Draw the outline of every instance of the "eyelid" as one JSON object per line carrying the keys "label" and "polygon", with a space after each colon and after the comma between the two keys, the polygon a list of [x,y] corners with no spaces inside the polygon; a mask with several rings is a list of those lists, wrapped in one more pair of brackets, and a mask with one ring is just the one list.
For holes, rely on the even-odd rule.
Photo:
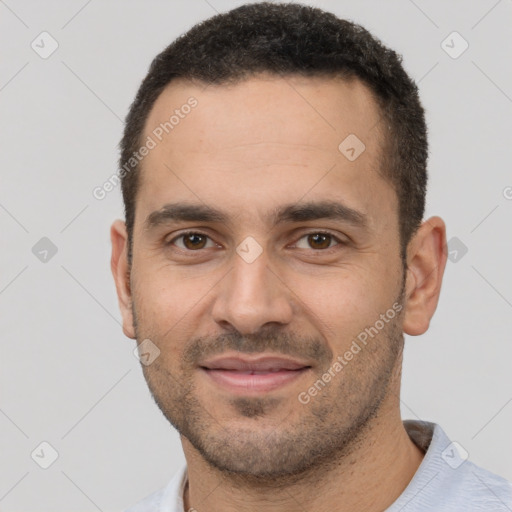
{"label": "eyelid", "polygon": [[321,253],[327,253],[334,249],[338,246],[342,245],[346,245],[348,242],[342,239],[338,236],[332,232],[328,230],[315,230],[313,229],[305,233],[302,233],[301,235],[294,244],[294,245],[303,238],[310,235],[316,234],[327,235],[337,242],[334,246],[329,247],[325,249],[320,249],[316,250],[310,248],[311,251]]}
{"label": "eyelid", "polygon": [[[164,245],[174,245],[175,241],[184,237],[191,234],[198,235],[204,237],[208,239],[218,246],[218,244],[214,241],[210,235],[199,230],[187,230],[175,235],[172,239],[168,241],[164,241]],[[179,247],[177,248],[185,252],[197,252],[206,248],[199,249],[195,251],[184,248]]]}

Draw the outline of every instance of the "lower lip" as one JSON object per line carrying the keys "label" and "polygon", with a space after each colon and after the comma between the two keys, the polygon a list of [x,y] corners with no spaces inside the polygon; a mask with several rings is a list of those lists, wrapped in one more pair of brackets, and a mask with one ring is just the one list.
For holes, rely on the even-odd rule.
{"label": "lower lip", "polygon": [[250,374],[232,370],[226,370],[208,369],[202,368],[203,372],[216,383],[232,392],[268,392],[282,387],[294,381],[310,369],[304,368],[297,370],[282,370],[274,372]]}

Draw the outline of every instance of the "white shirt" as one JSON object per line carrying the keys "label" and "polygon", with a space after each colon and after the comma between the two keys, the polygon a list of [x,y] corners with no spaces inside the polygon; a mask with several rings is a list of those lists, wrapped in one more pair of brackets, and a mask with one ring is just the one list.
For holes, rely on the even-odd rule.
{"label": "white shirt", "polygon": [[[405,490],[385,512],[512,512],[512,483],[478,466],[465,458],[462,448],[460,453],[439,425],[427,421],[405,420],[404,425],[410,437],[425,453],[423,460]],[[166,487],[151,494],[124,512],[184,512],[183,493],[187,478],[186,465],[183,465]]]}

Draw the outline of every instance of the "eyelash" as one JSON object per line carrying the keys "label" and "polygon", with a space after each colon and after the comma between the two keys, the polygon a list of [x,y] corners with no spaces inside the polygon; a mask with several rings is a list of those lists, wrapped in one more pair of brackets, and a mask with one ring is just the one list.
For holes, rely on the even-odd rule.
{"label": "eyelash", "polygon": [[[332,233],[328,231],[312,231],[302,235],[297,241],[298,241],[310,235],[325,235],[330,236],[333,240],[337,242],[334,246],[323,249],[311,249],[312,251],[320,253],[329,254],[334,250],[336,250],[336,247],[342,245],[346,245],[347,242],[345,242]],[[176,236],[169,241],[164,244],[168,246],[174,245],[175,241],[189,235],[198,235],[210,239],[212,238],[208,235],[199,231],[186,231]],[[191,253],[198,253],[204,249],[191,250],[189,249],[178,247],[178,249],[184,252]]]}

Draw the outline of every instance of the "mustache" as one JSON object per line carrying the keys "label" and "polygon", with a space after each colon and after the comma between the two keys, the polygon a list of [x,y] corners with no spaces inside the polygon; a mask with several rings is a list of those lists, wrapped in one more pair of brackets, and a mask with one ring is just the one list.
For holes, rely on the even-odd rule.
{"label": "mustache", "polygon": [[266,329],[255,333],[243,335],[237,331],[222,334],[214,336],[204,336],[193,339],[184,349],[183,362],[186,366],[196,366],[201,359],[208,358],[222,354],[228,351],[235,351],[243,353],[273,353],[299,359],[314,360],[322,366],[328,366],[333,357],[333,353],[326,342],[316,337],[303,336],[286,332]]}

